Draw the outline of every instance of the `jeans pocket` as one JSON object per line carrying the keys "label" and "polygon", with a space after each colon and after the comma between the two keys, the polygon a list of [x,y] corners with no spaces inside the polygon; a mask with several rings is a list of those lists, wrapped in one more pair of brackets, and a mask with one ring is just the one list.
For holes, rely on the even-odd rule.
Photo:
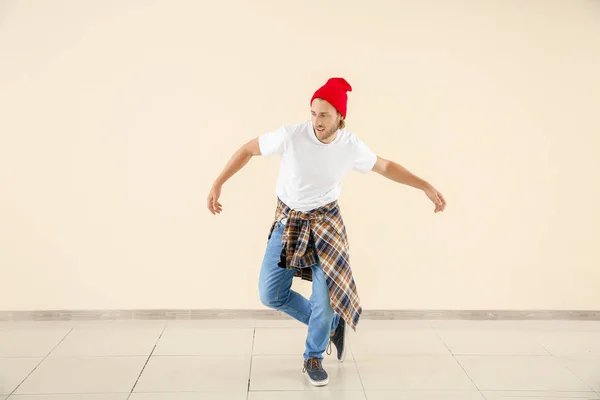
{"label": "jeans pocket", "polygon": [[276,221],[272,226],[269,233],[267,241],[268,239],[268,242],[271,238],[274,232],[276,232],[281,235],[283,232],[285,227],[283,223],[280,221]]}

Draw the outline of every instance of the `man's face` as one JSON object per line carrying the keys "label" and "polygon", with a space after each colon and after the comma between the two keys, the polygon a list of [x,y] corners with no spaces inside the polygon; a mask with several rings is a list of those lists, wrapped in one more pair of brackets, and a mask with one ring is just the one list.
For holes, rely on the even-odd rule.
{"label": "man's face", "polygon": [[311,104],[311,111],[313,128],[318,139],[322,142],[327,143],[333,140],[337,131],[342,117],[330,103],[317,97]]}

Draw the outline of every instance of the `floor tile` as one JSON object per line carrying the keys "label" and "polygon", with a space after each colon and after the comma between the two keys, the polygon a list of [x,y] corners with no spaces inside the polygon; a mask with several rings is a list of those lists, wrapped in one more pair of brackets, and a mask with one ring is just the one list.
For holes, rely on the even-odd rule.
{"label": "floor tile", "polygon": [[430,321],[424,320],[379,320],[371,319],[373,320],[361,319],[358,325],[356,333],[360,333],[362,330],[381,329],[421,330],[425,330],[432,329],[431,326]]}
{"label": "floor tile", "polygon": [[351,336],[349,341],[350,345],[349,347],[355,356],[370,355],[378,355],[382,356],[397,355],[450,355],[450,352],[438,336],[434,330],[401,330],[383,329],[381,330],[363,330]]}
{"label": "floor tile", "polygon": [[510,390],[565,391],[590,391],[589,387],[552,356],[456,356],[457,359],[480,390]]}
{"label": "floor tile", "polygon": [[301,354],[294,356],[253,356],[250,389],[252,391],[285,391],[308,390],[362,390],[362,386],[360,380],[355,364],[351,358],[347,359],[344,363],[340,363],[336,360],[332,358],[325,358],[323,365],[329,376],[329,384],[324,387],[316,388],[309,383],[306,375],[303,371],[303,359]]}
{"label": "floor tile", "polygon": [[254,328],[240,328],[236,329],[218,328],[184,328],[168,327],[163,333],[159,341],[153,354],[156,355],[245,355],[250,356],[252,351]]}
{"label": "floor tile", "polygon": [[113,357],[109,358],[95,357],[85,357],[63,358],[58,357],[45,359],[41,364],[19,388],[15,394],[48,394],[71,393],[122,393],[129,392],[133,386],[148,357]]}
{"label": "floor tile", "polygon": [[7,395],[14,391],[14,390],[36,367],[42,360],[42,358],[0,358],[0,395]]}
{"label": "floor tile", "polygon": [[53,348],[59,344],[62,339],[69,334],[69,329],[20,329],[16,330],[9,329],[5,330],[0,330],[0,357],[44,357],[48,355]]}
{"label": "floor tile", "polygon": [[165,327],[169,321],[163,320],[84,320],[80,321],[75,321],[74,327],[80,329],[111,329],[116,328],[123,329],[152,328],[161,329]]}
{"label": "floor tile", "polygon": [[67,331],[67,332],[75,326],[75,321],[0,321],[0,330],[28,330],[41,329],[50,330],[55,329]]}
{"label": "floor tile", "polygon": [[555,332],[542,332],[537,335],[539,342],[552,354],[558,356],[591,356],[600,358],[600,331],[563,331]]}
{"label": "floor tile", "polygon": [[520,326],[522,330],[539,331],[596,331],[596,332],[600,331],[600,321],[570,320],[531,320],[527,321],[520,321]]}
{"label": "floor tile", "polygon": [[242,392],[235,392],[231,393],[227,392],[195,392],[179,393],[175,392],[171,393],[133,393],[129,400],[247,400],[247,391]]}
{"label": "floor tile", "polygon": [[253,355],[302,355],[305,351],[307,335],[307,328],[256,328],[254,340]]}
{"label": "floor tile", "polygon": [[437,333],[441,339],[453,354],[462,355],[549,355],[548,351],[540,344],[537,341],[535,336],[529,332],[504,330],[493,330],[438,330]]}
{"label": "floor tile", "polygon": [[450,330],[454,329],[463,330],[522,330],[525,326],[524,322],[528,322],[530,321],[508,320],[431,320],[430,325],[432,329],[441,330],[441,329]]}
{"label": "floor tile", "polygon": [[260,320],[255,320],[255,328],[292,328],[307,329],[307,326],[299,321],[291,318],[287,319],[278,319],[266,320],[268,319]]}
{"label": "floor tile", "polygon": [[[210,320],[168,320],[40,321],[0,322],[0,400],[4,400],[18,385],[23,383],[9,400],[126,400],[152,349],[154,353],[137,384],[132,400],[244,400],[251,375],[249,400],[383,400],[400,399],[433,400],[444,399],[471,400],[566,399],[600,399],[600,321],[460,321],[362,320],[357,332],[351,332],[349,341],[350,355],[344,364],[338,363],[332,355],[325,355],[325,364],[330,376],[330,385],[318,389],[309,384],[301,368],[307,332],[306,326],[293,319],[259,320],[214,319]],[[479,393],[473,381],[484,391]],[[53,349],[50,357],[41,361]]]}
{"label": "floor tile", "polygon": [[167,322],[167,328],[254,328],[256,322],[252,319],[198,319],[196,320],[175,320]]}
{"label": "floor tile", "polygon": [[14,395],[9,398],[12,400],[127,400],[129,393],[122,393],[118,394],[65,394],[43,395]]}
{"label": "floor tile", "polygon": [[486,400],[478,390],[462,391],[444,391],[422,390],[417,391],[367,391],[366,393],[368,400],[447,400]]}
{"label": "floor tile", "polygon": [[452,356],[396,356],[390,357],[362,356],[356,356],[356,362],[365,390],[369,391],[380,390],[476,390],[476,388],[460,366]]}
{"label": "floor tile", "polygon": [[564,365],[574,374],[582,380],[592,389],[600,393],[600,358],[586,358],[564,357],[557,357],[558,361]]}
{"label": "floor tile", "polygon": [[159,327],[149,328],[137,328],[115,327],[113,328],[90,329],[84,328],[75,328],[52,353],[50,357],[93,356],[148,356],[152,351],[163,329]]}
{"label": "floor tile", "polygon": [[251,356],[152,356],[149,361],[136,387],[134,392],[176,392],[211,391],[220,392],[224,391],[239,392],[247,390]]}
{"label": "floor tile", "polygon": [[363,391],[330,391],[324,390],[322,391],[268,391],[250,392],[247,400],[368,400]]}
{"label": "floor tile", "polygon": [[482,393],[487,400],[579,400],[583,399],[588,400],[600,400],[600,395],[593,392],[551,392],[529,391],[484,391]]}

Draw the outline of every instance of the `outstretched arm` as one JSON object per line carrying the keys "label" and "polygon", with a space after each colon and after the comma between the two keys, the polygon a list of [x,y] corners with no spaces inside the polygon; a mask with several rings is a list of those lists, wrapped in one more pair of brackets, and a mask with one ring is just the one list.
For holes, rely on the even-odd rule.
{"label": "outstretched arm", "polygon": [[435,189],[431,184],[412,173],[404,167],[392,161],[377,157],[377,160],[372,170],[393,181],[413,187],[424,191],[427,196],[435,205],[434,213],[444,211],[446,206],[446,202],[442,194]]}
{"label": "outstretched arm", "polygon": [[223,184],[248,163],[252,157],[261,155],[258,138],[254,138],[239,148],[232,156],[220,174],[214,182],[207,199],[207,207],[212,214],[219,214],[222,210],[222,205],[218,200],[220,196]]}

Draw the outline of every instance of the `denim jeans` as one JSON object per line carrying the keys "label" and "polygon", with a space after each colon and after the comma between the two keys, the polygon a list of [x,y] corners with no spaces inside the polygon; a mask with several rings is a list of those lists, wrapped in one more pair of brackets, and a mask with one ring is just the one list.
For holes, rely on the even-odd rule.
{"label": "denim jeans", "polygon": [[277,222],[268,242],[260,273],[259,284],[259,291],[261,302],[266,306],[283,312],[308,326],[308,333],[303,356],[305,360],[311,357],[322,358],[329,342],[330,333],[337,328],[340,316],[335,314],[330,304],[329,293],[321,263],[312,266],[312,293],[309,300],[291,289],[295,271],[279,267],[280,256],[282,248],[282,234],[285,227],[281,222]]}

